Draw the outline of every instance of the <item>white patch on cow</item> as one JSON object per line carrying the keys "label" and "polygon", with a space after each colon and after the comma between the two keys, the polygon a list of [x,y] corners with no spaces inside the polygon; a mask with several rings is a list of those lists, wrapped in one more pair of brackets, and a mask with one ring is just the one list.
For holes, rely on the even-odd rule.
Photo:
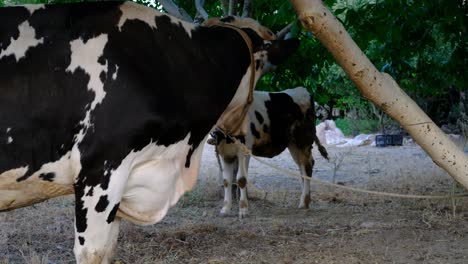
{"label": "white patch on cow", "polygon": [[31,15],[36,11],[40,9],[44,9],[45,7],[45,5],[43,4],[29,4],[25,5],[21,5],[25,8],[28,9],[29,13],[30,11],[30,15]]}
{"label": "white patch on cow", "polygon": [[296,88],[284,90],[283,92],[289,95],[293,100],[301,109],[304,114],[311,105],[310,98],[310,94],[305,87],[296,87]]}
{"label": "white patch on cow", "polygon": [[157,28],[154,17],[164,15],[159,12],[155,10],[142,5],[131,2],[124,2],[120,7],[122,14],[119,21],[118,26],[120,31],[127,20],[138,20],[142,21],[146,23],[150,26],[155,29]]}
{"label": "white patch on cow", "polygon": [[88,83],[88,90],[95,92],[95,97],[91,104],[86,106],[87,110],[85,118],[81,122],[83,128],[76,137],[76,142],[81,142],[87,130],[91,125],[91,111],[95,109],[96,105],[100,104],[105,97],[106,93],[104,90],[104,85],[99,75],[103,72],[107,73],[107,60],[105,65],[98,63],[99,58],[102,56],[104,48],[108,41],[108,37],[107,34],[102,34],[85,42],[80,38],[70,42],[71,50],[71,63],[66,70],[73,73],[78,68],[82,69],[89,75],[90,79]]}
{"label": "white patch on cow", "polygon": [[26,53],[29,48],[35,47],[43,43],[44,38],[36,39],[36,34],[35,29],[31,27],[27,21],[20,24],[18,28],[19,32],[19,36],[16,40],[11,37],[11,44],[5,49],[0,52],[0,59],[7,56],[14,55],[17,62],[22,58],[25,57]]}
{"label": "white patch on cow", "polygon": [[112,79],[115,80],[117,79],[118,69],[119,71],[119,66],[117,65],[114,66],[116,67],[115,71],[112,76]]}
{"label": "white patch on cow", "polygon": [[[149,8],[143,5],[138,4],[131,2],[126,2],[120,6],[121,12],[122,10],[122,15],[119,21],[118,26],[119,30],[122,30],[122,26],[124,25],[126,21],[131,20],[139,20],[144,22],[154,29],[157,29],[155,18],[158,16],[166,16],[166,14],[161,13],[151,8]],[[196,27],[196,25],[176,18],[169,15],[171,22],[175,24],[183,27],[190,38],[192,37],[192,32]]]}
{"label": "white patch on cow", "polygon": [[7,144],[11,144],[13,141],[13,139],[10,135],[7,140]]}
{"label": "white patch on cow", "polygon": [[111,181],[110,185],[114,185],[125,186],[118,213],[119,216],[134,223],[146,225],[155,223],[161,220],[166,214],[168,209],[176,203],[181,196],[187,191],[193,188],[199,171],[201,156],[204,145],[202,141],[198,147],[194,152],[191,157],[190,167],[186,169],[185,164],[188,152],[191,146],[188,143],[190,137],[190,133],[185,139],[167,147],[161,146],[156,143],[151,143],[141,150],[137,152],[132,152],[123,160],[121,164],[116,170],[112,171]]}

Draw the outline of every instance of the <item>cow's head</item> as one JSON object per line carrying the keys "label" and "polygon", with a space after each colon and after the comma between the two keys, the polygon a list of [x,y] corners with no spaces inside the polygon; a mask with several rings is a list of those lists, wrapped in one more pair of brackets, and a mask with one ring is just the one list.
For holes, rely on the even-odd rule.
{"label": "cow's head", "polygon": [[[247,36],[253,55],[253,61],[255,68],[255,72],[253,82],[254,86],[261,76],[276,66],[284,62],[299,46],[299,42],[297,39],[277,40],[275,35],[272,31],[250,18],[242,18],[233,16],[229,16],[224,18],[213,18],[205,21],[203,25],[207,27],[228,25],[229,27],[233,26],[242,31],[240,34]],[[233,136],[245,135],[247,131],[247,122],[246,118],[248,107],[251,102],[249,96],[251,88],[251,68],[248,67],[234,97],[231,102],[218,121],[217,127]]]}

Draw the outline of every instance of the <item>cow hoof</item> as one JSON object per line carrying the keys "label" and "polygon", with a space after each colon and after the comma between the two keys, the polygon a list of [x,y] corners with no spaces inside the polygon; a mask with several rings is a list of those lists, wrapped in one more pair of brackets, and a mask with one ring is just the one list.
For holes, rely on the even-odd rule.
{"label": "cow hoof", "polygon": [[298,209],[309,209],[309,205],[305,204],[306,203],[301,202],[298,207]]}
{"label": "cow hoof", "polygon": [[239,211],[239,218],[242,219],[247,217],[248,215],[248,209],[246,208],[241,208]]}
{"label": "cow hoof", "polygon": [[220,216],[225,217],[226,217],[230,215],[230,211],[231,211],[229,207],[229,209],[224,207],[223,207],[220,212]]}

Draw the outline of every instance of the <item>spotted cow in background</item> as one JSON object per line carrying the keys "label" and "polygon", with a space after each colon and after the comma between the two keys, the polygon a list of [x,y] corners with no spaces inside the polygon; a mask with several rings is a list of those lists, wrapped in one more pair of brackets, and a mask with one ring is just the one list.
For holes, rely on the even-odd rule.
{"label": "spotted cow in background", "polygon": [[[244,143],[246,147],[250,149],[255,156],[271,158],[278,155],[287,148],[299,168],[301,174],[311,177],[314,164],[314,160],[312,156],[312,146],[315,142],[322,156],[328,159],[328,154],[317,138],[315,127],[315,106],[313,98],[304,87],[300,87],[279,92],[267,92],[255,91],[253,104],[251,105],[247,116],[249,127],[248,133],[244,136],[235,136],[239,142]],[[232,206],[232,187],[233,175],[237,170],[237,185],[240,190],[239,213],[240,217],[246,216],[248,209],[247,193],[246,188],[249,162],[249,158],[239,146],[234,143],[233,137],[225,136],[223,132],[215,129],[211,134],[212,137],[209,142],[216,145],[216,151],[222,158],[224,185],[224,204],[221,210],[222,215],[228,214]],[[298,208],[308,208],[310,203],[310,180],[302,178],[302,192]]]}
{"label": "spotted cow in background", "polygon": [[[193,25],[132,2],[90,2],[77,4],[33,5],[0,8],[0,212],[30,205],[60,195],[75,193],[75,255],[78,263],[109,263],[116,247],[120,218],[139,224],[153,224],[162,219],[170,206],[174,205],[182,194],[193,187],[198,173],[204,139],[215,125],[240,133],[246,130],[242,120],[249,93],[251,54],[245,40],[237,30],[217,24],[207,27]],[[260,77],[264,65],[280,63],[299,46],[297,40],[276,41],[271,31],[250,20],[239,25],[251,41],[256,64],[255,81]],[[225,22],[235,26],[241,19],[230,17]]]}

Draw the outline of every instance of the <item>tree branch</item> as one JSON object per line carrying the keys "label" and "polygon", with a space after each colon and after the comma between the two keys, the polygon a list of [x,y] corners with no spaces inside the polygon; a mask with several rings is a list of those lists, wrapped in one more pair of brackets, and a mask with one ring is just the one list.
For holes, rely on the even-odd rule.
{"label": "tree branch", "polygon": [[207,12],[204,8],[204,0],[195,0],[195,5],[198,12],[203,18],[204,20],[208,19],[209,16]]}
{"label": "tree branch", "polygon": [[229,10],[228,15],[235,15],[233,16],[237,15],[237,8],[238,0],[230,0],[229,5]]}
{"label": "tree branch", "polygon": [[166,10],[167,13],[178,18],[189,22],[193,22],[193,20],[191,16],[182,8],[178,7],[172,0],[158,0],[161,5],[163,6],[164,10]]}
{"label": "tree branch", "polygon": [[221,6],[223,11],[223,15],[226,16],[230,13],[228,13],[229,11],[229,5],[227,1],[228,0],[220,0]]}
{"label": "tree branch", "polygon": [[243,10],[242,15],[242,17],[251,17],[252,13],[253,5],[253,0],[244,0]]}
{"label": "tree branch", "polygon": [[294,25],[295,22],[296,21],[292,22],[288,25],[279,31],[276,35],[277,39],[285,39],[286,36],[291,30]]}
{"label": "tree branch", "polygon": [[303,26],[312,33],[328,50],[358,88],[363,95],[400,124],[431,157],[434,162],[445,170],[468,190],[468,157],[420,108],[398,85],[390,75],[378,71],[353,40],[343,26],[323,4],[322,0],[290,0],[294,7]]}

